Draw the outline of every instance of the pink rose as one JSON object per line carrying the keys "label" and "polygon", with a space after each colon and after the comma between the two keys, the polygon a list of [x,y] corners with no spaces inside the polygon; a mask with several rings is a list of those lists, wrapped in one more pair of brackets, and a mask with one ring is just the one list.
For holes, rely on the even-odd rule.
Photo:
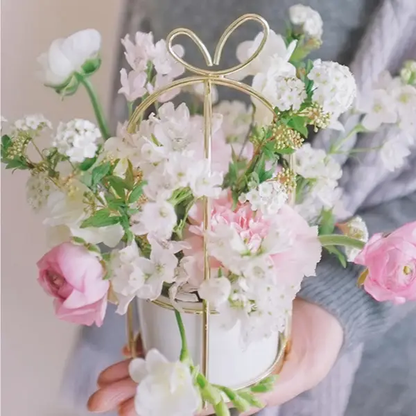
{"label": "pink rose", "polygon": [[365,280],[364,287],[366,291],[378,301],[392,301],[397,304],[403,303],[409,300],[416,300],[416,222],[412,222],[407,224],[385,237],[381,234],[374,235],[355,259],[355,263],[366,266],[368,270],[368,274]]}
{"label": "pink rose", "polygon": [[103,280],[104,270],[98,258],[84,247],[70,243],[64,243],[55,247],[41,258],[37,264],[39,269],[38,281],[47,294],[55,298],[54,303],[55,311],[59,319],[65,320],[73,323],[91,326],[94,322],[101,327],[105,315],[107,304],[107,294],[109,287],[109,281]]}

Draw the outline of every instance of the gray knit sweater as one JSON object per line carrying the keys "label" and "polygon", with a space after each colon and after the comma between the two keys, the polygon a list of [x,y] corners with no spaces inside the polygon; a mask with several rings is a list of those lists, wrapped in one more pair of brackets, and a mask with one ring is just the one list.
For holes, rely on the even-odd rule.
{"label": "gray knit sweater", "polygon": [[[354,265],[344,269],[333,259],[327,258],[319,265],[317,277],[305,280],[300,296],[325,308],[337,317],[343,326],[345,339],[343,352],[327,379],[316,388],[302,395],[278,409],[269,409],[261,414],[273,416],[355,416],[359,414],[367,416],[416,415],[416,394],[414,388],[416,381],[416,311],[412,303],[399,308],[386,303],[378,303],[354,285],[360,269]],[[319,10],[324,20],[324,46],[316,55],[323,59],[334,60],[350,65],[361,91],[368,90],[383,69],[397,70],[405,58],[416,58],[416,0],[310,0],[301,2]],[[171,29],[182,26],[194,29],[212,51],[224,28],[242,13],[255,12],[265,17],[277,32],[282,31],[288,8],[299,1],[291,0],[126,0],[121,30],[122,34],[139,30],[152,30],[157,38],[165,37]],[[371,233],[392,229],[416,218],[416,149],[401,171],[392,174],[385,170],[374,153],[357,159],[340,159],[344,169],[343,183],[349,210],[360,213],[367,222]],[[121,320],[109,312],[108,320],[101,330],[86,328],[83,332],[64,384],[66,394],[83,406],[88,392],[86,380],[93,382],[99,370],[117,359],[119,349],[123,342]],[[241,29],[230,41],[224,57],[228,64],[235,62],[234,53],[237,44],[243,40],[252,39],[257,31],[256,26]],[[389,131],[385,131],[357,138],[351,141],[351,146],[375,147]],[[113,121],[123,119],[125,103],[114,94],[113,114],[117,114]],[[329,140],[329,133],[325,132],[316,138],[315,145],[325,148]],[[198,53],[191,51],[189,61],[200,64]],[[84,370],[81,378],[80,367]]]}

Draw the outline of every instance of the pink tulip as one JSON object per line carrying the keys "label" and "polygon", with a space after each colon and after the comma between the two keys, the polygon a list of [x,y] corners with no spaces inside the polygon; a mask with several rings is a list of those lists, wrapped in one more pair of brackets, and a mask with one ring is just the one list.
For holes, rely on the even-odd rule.
{"label": "pink tulip", "polygon": [[366,266],[369,271],[364,283],[364,289],[378,301],[392,301],[397,304],[403,303],[409,300],[416,300],[416,221],[405,225],[390,234],[386,236],[379,234],[374,235],[355,259],[355,263]]}
{"label": "pink tulip", "polygon": [[109,281],[103,280],[104,274],[104,268],[97,257],[83,246],[73,244],[68,242],[57,246],[43,256],[37,264],[39,269],[38,281],[47,294],[55,298],[54,303],[55,311],[59,319],[71,322],[90,326],[94,323],[101,327],[105,315],[107,304],[107,294],[109,287]]}

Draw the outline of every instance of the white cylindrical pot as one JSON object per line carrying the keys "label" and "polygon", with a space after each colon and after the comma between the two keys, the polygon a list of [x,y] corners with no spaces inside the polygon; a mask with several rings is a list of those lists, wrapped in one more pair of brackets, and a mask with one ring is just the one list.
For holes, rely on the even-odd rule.
{"label": "white cylindrical pot", "polygon": [[[211,313],[209,321],[209,351],[208,378],[211,383],[217,384],[236,389],[246,387],[259,381],[271,373],[276,364],[283,355],[279,348],[285,348],[280,338],[279,334],[275,334],[244,347],[241,341],[239,323],[230,330],[225,330],[220,324],[219,316]],[[181,340],[174,312],[170,307],[169,299],[163,297],[156,303],[138,299],[138,304],[140,328],[144,351],[154,348],[158,350],[171,361],[177,360],[180,356]],[[202,313],[182,313],[183,321],[186,333],[188,348],[195,365],[202,365]],[[187,310],[191,309],[200,310],[202,305],[193,303],[180,303]]]}

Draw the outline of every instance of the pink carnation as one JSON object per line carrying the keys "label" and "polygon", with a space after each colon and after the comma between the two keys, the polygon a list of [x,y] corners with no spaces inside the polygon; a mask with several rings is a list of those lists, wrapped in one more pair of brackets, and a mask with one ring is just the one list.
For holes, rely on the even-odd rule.
{"label": "pink carnation", "polygon": [[103,280],[104,274],[104,269],[97,257],[83,246],[68,243],[64,243],[55,247],[43,256],[37,264],[39,269],[38,281],[47,294],[55,298],[54,303],[55,311],[59,319],[65,320],[73,323],[91,326],[94,322],[101,327],[105,315],[107,304],[107,294],[109,287],[109,281]]}
{"label": "pink carnation", "polygon": [[[254,213],[248,204],[239,205],[236,209],[232,211],[232,201],[228,196],[223,198],[213,201],[211,221],[211,227],[214,234],[219,226],[225,225],[236,231],[240,238],[235,243],[244,242],[246,248],[253,254],[260,254],[260,248],[268,244],[269,257],[273,263],[277,278],[281,281],[294,286],[298,286],[304,277],[315,275],[316,267],[321,257],[321,245],[318,239],[318,232],[317,227],[310,227],[306,221],[294,210],[287,204],[274,217],[265,217],[259,212]],[[189,227],[187,241],[191,244],[191,249],[184,250],[186,255],[191,255],[197,259],[197,271],[194,275],[202,278],[203,261],[202,250],[202,217],[201,206],[196,206],[191,212],[190,219],[195,224]],[[211,264],[212,268],[217,268],[222,264],[215,258],[211,258]],[[233,245],[234,241],[229,241],[228,245]],[[279,234],[284,236],[288,238],[279,238]],[[194,279],[194,284],[198,283]]]}
{"label": "pink carnation", "polygon": [[367,267],[368,271],[368,275],[365,281],[364,286],[365,290],[378,301],[392,301],[398,304],[406,302],[408,300],[416,300],[416,221],[405,225],[397,230],[386,236],[379,234],[374,235],[355,259],[355,263]]}

